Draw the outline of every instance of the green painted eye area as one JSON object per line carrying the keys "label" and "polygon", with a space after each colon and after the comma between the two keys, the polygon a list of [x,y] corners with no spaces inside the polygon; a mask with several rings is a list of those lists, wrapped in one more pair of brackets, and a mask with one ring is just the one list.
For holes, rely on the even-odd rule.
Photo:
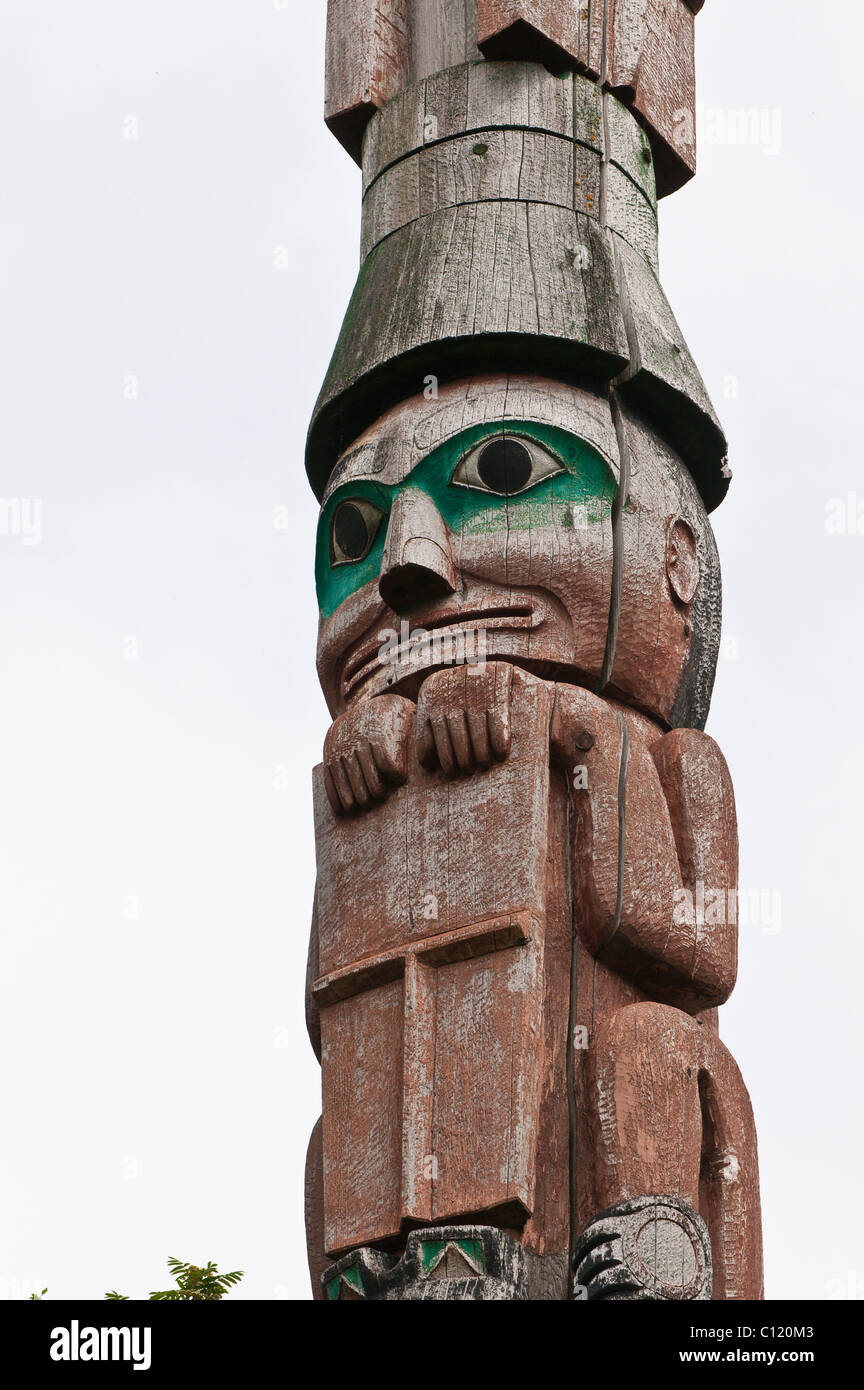
{"label": "green painted eye area", "polygon": [[[503,554],[512,533],[529,530],[566,532],[576,527],[607,524],[617,486],[611,466],[595,447],[570,431],[528,420],[497,421],[472,426],[440,443],[397,484],[384,483],[373,477],[350,478],[327,499],[320,514],[316,558],[316,584],[321,615],[328,618],[350,595],[379,578],[391,510],[404,491],[421,491],[432,501],[449,533],[460,547],[474,538],[499,536]],[[466,562],[469,551],[458,552]]]}
{"label": "green painted eye area", "polygon": [[330,530],[330,559],[333,566],[356,563],[363,559],[369,552],[381,523],[383,511],[367,500],[362,498],[352,498],[341,501],[333,514]]}

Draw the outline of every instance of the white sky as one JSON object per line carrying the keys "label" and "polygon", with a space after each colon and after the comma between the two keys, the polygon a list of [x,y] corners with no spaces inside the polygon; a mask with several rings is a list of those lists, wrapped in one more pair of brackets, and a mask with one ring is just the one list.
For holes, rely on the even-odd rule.
{"label": "white sky", "polygon": [[[303,984],[313,877],[310,777],[329,720],[315,679],[314,502],[303,475],[304,433],[357,272],[360,174],[322,124],[324,0],[278,8],[269,0],[0,0],[0,497],[42,500],[42,536],[0,533],[0,1296],[20,1298],[47,1284],[50,1296],[95,1298],[112,1286],[137,1296],[165,1283],[167,1255],[248,1270],[240,1296],[307,1298],[301,1177],[308,1134],[318,1112],[318,1074],[303,1025]],[[861,726],[863,534],[827,534],[826,503],[864,489],[858,434],[862,129],[856,83],[834,79],[864,35],[860,7],[781,0],[710,0],[697,21],[700,93],[705,113],[699,177],[661,209],[662,280],[730,435],[734,488],[714,519],[724,564],[727,644],[709,728],[724,749],[737,787],[744,887],[782,896],[781,930],[742,928],[740,983],[721,1025],[751,1090],[760,1136],[768,1297],[814,1299],[864,1291],[861,1257]],[[761,139],[731,144],[729,111],[761,111]],[[290,509],[290,529],[273,529],[278,506]]]}

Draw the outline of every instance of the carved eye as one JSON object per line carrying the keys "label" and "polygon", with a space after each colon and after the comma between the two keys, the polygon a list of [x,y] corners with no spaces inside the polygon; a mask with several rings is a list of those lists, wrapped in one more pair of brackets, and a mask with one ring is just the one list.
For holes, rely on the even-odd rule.
{"label": "carved eye", "polygon": [[460,462],[452,475],[451,482],[456,485],[469,487],[499,496],[511,496],[523,493],[547,478],[566,471],[563,465],[545,449],[532,440],[503,434],[475,446]]}
{"label": "carved eye", "polygon": [[363,498],[353,498],[339,503],[333,515],[330,533],[330,559],[333,566],[358,562],[368,554],[379,528],[383,513],[377,506]]}

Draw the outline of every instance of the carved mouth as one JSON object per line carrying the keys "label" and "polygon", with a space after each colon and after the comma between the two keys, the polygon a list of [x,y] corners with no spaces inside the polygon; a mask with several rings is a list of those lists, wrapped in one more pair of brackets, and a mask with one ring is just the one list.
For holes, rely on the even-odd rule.
{"label": "carved mouth", "polygon": [[514,631],[535,629],[543,623],[543,617],[529,603],[493,609],[462,610],[439,613],[423,621],[402,621],[398,642],[387,644],[380,636],[363,644],[346,662],[342,676],[343,696],[347,699],[362,684],[383,669],[402,667],[405,671],[416,670],[425,663],[418,650],[423,641],[419,634],[430,634],[431,643],[439,653],[443,645],[453,638],[455,650],[467,651],[465,640],[471,634],[485,634],[491,631]]}

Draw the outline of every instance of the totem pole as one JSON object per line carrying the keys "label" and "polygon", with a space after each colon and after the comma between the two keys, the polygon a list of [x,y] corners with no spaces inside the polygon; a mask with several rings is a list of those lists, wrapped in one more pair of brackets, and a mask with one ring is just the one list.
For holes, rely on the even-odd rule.
{"label": "totem pole", "polygon": [[308,1253],[315,1297],[330,1300],[758,1299],[763,1295],[756,1139],[748,1095],[716,1021],[737,976],[737,830],[733,790],[724,757],[705,729],[720,635],[721,573],[708,515],[728,490],[725,439],[657,277],[657,203],[695,172],[692,0],[329,0],[326,122],[363,169],[362,270],[310,427],[306,468],[321,506],[316,563],[319,677],[333,721],[314,780],[318,882],[308,972],[308,1030],[322,1067],[323,1108],[306,1164]]}

